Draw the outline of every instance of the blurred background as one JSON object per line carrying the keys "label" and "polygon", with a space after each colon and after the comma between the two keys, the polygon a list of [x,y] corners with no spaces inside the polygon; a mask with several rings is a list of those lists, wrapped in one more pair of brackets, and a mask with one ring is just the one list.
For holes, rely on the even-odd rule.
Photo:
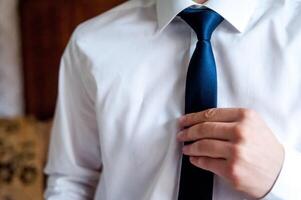
{"label": "blurred background", "polygon": [[123,2],[125,0],[0,0],[0,200],[41,200],[46,180],[42,171],[46,161],[49,133],[56,103],[58,82],[58,74],[60,58],[72,32],[78,24],[90,18],[98,15]]}

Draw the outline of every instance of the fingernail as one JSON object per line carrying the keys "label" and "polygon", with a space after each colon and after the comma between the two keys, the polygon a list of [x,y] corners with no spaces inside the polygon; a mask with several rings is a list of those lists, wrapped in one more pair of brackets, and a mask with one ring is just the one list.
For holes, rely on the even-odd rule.
{"label": "fingernail", "polygon": [[181,140],[181,139],[183,135],[183,131],[180,131],[177,135],[177,137],[176,135],[177,140]]}
{"label": "fingernail", "polygon": [[185,115],[183,117],[182,115],[179,119],[180,126],[183,122],[184,122],[186,118]]}
{"label": "fingernail", "polygon": [[197,159],[195,157],[191,157],[189,158],[191,163],[192,161],[193,163],[196,162]]}
{"label": "fingernail", "polygon": [[183,154],[187,154],[188,147],[187,146],[183,146],[185,147],[182,147],[182,152]]}

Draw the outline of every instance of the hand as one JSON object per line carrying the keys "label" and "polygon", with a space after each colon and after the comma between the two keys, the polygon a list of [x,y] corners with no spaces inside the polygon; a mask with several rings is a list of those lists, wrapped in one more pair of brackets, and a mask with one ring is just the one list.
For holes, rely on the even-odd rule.
{"label": "hand", "polygon": [[180,126],[184,129],[178,134],[177,139],[182,142],[193,142],[183,147],[183,154],[190,156],[190,162],[197,167],[210,171],[223,178],[231,184],[234,189],[245,193],[254,198],[260,198],[267,194],[272,187],[277,178],[282,166],[284,158],[284,151],[283,147],[277,140],[271,131],[260,117],[255,111],[240,108],[226,109],[221,109],[217,108],[208,110],[201,112],[188,114],[180,118]]}

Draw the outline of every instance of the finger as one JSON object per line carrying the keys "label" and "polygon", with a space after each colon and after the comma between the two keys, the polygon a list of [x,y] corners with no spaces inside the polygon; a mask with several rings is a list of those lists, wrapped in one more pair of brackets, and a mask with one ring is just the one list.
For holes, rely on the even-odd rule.
{"label": "finger", "polygon": [[206,122],[233,122],[237,121],[242,118],[246,111],[246,109],[236,108],[213,108],[200,112],[192,113],[182,116],[179,120],[180,127],[189,127],[199,123]]}
{"label": "finger", "polygon": [[227,164],[227,161],[223,159],[218,159],[206,157],[190,157],[190,162],[197,167],[198,167],[202,169],[213,172],[215,174],[216,174],[221,177],[225,177]]}
{"label": "finger", "polygon": [[191,144],[187,145],[184,146],[182,150],[184,155],[191,156],[203,156],[213,158],[221,158],[226,159],[230,157],[231,156],[230,149],[232,145],[228,142],[218,140],[206,139],[202,139],[204,140],[199,140]]}
{"label": "finger", "polygon": [[185,142],[194,141],[202,139],[213,139],[224,140],[228,141],[233,139],[233,133],[232,135],[234,125],[236,125],[234,123],[214,122],[203,122],[190,127],[183,130],[177,135],[177,140],[181,142]]}

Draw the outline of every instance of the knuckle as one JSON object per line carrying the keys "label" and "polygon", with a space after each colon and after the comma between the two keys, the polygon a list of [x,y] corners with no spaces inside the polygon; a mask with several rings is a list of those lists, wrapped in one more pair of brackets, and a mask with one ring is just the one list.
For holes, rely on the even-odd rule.
{"label": "knuckle", "polygon": [[228,169],[228,177],[232,186],[237,190],[240,188],[239,168],[237,166],[233,161],[229,166]]}
{"label": "knuckle", "polygon": [[204,118],[207,120],[211,119],[217,114],[218,110],[219,109],[213,108],[209,109],[204,112]]}
{"label": "knuckle", "polygon": [[232,145],[230,149],[231,153],[231,158],[232,162],[231,163],[232,165],[236,165],[237,162],[240,158],[242,154],[241,148],[237,145]]}
{"label": "knuckle", "polygon": [[244,135],[247,130],[247,129],[246,125],[245,125],[241,123],[239,125],[238,123],[235,127],[234,125],[233,132],[235,135],[236,139],[242,139]]}
{"label": "knuckle", "polygon": [[241,108],[240,111],[240,115],[242,120],[245,120],[254,118],[256,116],[256,112],[254,110],[250,109],[245,109]]}

